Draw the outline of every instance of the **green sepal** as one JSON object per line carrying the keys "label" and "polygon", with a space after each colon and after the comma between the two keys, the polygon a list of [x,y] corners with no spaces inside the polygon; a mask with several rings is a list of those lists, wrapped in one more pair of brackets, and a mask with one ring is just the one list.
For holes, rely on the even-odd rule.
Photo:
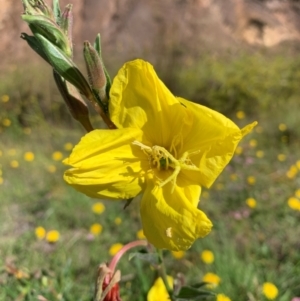
{"label": "green sepal", "polygon": [[47,56],[46,55],[43,50],[37,39],[33,36],[30,36],[25,33],[21,33],[21,38],[26,41],[29,46],[41,57],[48,63],[50,64],[50,63]]}
{"label": "green sepal", "polygon": [[66,56],[66,54],[62,52],[62,50],[57,47],[40,34],[36,34],[36,37],[54,70],[58,72],[64,79],[68,81],[72,84],[84,95],[89,99],[93,99],[92,92],[88,83],[82,74],[77,67],[70,58]]}
{"label": "green sepal", "polygon": [[111,80],[108,72],[107,69],[106,69],[102,59],[101,46],[101,38],[100,33],[98,33],[94,42],[94,47],[98,54],[101,59],[104,73],[105,73],[106,81],[106,94],[108,100],[109,98],[109,94],[111,86]]}
{"label": "green sepal", "polygon": [[53,11],[54,17],[56,21],[57,24],[60,25],[61,12],[60,7],[59,0],[53,0]]}
{"label": "green sepal", "polygon": [[77,88],[60,76],[57,72],[53,70],[53,75],[57,86],[70,112],[73,118],[82,124],[83,128],[84,127],[88,133],[93,130],[89,117],[89,112],[88,107],[86,103],[81,96]]}
{"label": "green sepal", "polygon": [[43,36],[48,39],[51,43],[55,45],[59,48],[66,54],[70,57],[72,55],[72,51],[70,47],[69,42],[67,37],[58,26],[55,22],[51,20],[47,17],[40,15],[22,15],[22,19],[29,24],[29,26],[32,31],[33,35],[39,34]]}

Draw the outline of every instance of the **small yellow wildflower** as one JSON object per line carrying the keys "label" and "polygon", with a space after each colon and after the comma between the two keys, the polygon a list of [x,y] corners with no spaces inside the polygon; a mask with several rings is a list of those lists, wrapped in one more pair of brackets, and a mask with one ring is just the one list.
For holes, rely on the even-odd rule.
{"label": "small yellow wildflower", "polygon": [[45,238],[46,234],[46,232],[45,228],[44,228],[40,226],[36,228],[35,229],[35,234],[37,238],[37,239],[41,240]]}
{"label": "small yellow wildflower", "polygon": [[238,175],[235,173],[231,174],[230,177],[231,181],[236,181],[238,179]]}
{"label": "small yellow wildflower", "polygon": [[171,252],[173,257],[176,259],[182,259],[185,255],[185,251],[173,251]]}
{"label": "small yellow wildflower", "polygon": [[56,243],[60,238],[60,233],[56,230],[51,230],[47,232],[46,236],[46,240],[50,243]]}
{"label": "small yellow wildflower", "polygon": [[237,146],[236,151],[235,149],[235,154],[239,155],[242,154],[243,150],[244,149],[240,146]]}
{"label": "small yellow wildflower", "polygon": [[278,129],[282,132],[286,131],[287,129],[287,125],[283,123],[281,123],[278,125]]}
{"label": "small yellow wildflower", "polygon": [[17,152],[16,149],[13,148],[8,150],[8,155],[11,156],[15,156]]}
{"label": "small yellow wildflower", "polygon": [[114,80],[110,90],[109,117],[116,126],[116,130],[94,130],[87,134],[73,150],[69,158],[63,162],[72,167],[63,175],[66,182],[81,192],[91,197],[118,200],[130,199],[143,192],[140,204],[140,211],[144,233],[148,241],[158,248],[167,249],[174,251],[185,250],[191,247],[195,240],[205,236],[211,231],[212,223],[198,207],[201,187],[210,187],[229,162],[238,143],[246,134],[250,133],[257,123],[255,122],[241,129],[223,115],[208,108],[173,95],[161,81],[150,64],[141,60],[136,60],[127,63],[121,68]]}
{"label": "small yellow wildflower", "polygon": [[17,160],[13,160],[10,162],[10,166],[13,168],[18,168],[19,166],[19,162]]}
{"label": "small yellow wildflower", "polygon": [[[154,283],[152,287],[150,289],[147,295],[147,301],[169,301],[170,299],[167,290],[163,281],[161,277],[159,277]],[[173,279],[171,276],[167,276],[167,281],[170,287],[173,288]]]}
{"label": "small yellow wildflower", "polygon": [[256,139],[251,139],[249,142],[250,147],[255,148],[256,147],[258,143]]}
{"label": "small yellow wildflower", "polygon": [[221,281],[221,278],[217,275],[213,273],[207,273],[203,276],[202,281],[205,282],[210,283],[207,286],[210,288],[214,288],[218,286]]}
{"label": "small yellow wildflower", "polygon": [[264,151],[260,150],[259,149],[256,153],[256,157],[259,158],[263,158],[264,156]]}
{"label": "small yellow wildflower", "polygon": [[59,151],[55,151],[52,155],[52,159],[55,161],[61,161],[63,157],[63,154]]}
{"label": "small yellow wildflower", "polygon": [[294,197],[290,197],[288,200],[288,205],[291,209],[295,210],[300,211],[300,200]]}
{"label": "small yellow wildflower", "polygon": [[102,214],[105,210],[105,206],[102,202],[98,202],[94,204],[93,203],[92,210],[95,214]]}
{"label": "small yellow wildflower", "polygon": [[26,152],[24,155],[24,160],[29,162],[33,161],[35,157],[33,152]]}
{"label": "small yellow wildflower", "polygon": [[255,129],[256,133],[262,133],[263,131],[263,127],[261,126],[257,126]]}
{"label": "small yellow wildflower", "polygon": [[249,206],[247,207],[254,208],[257,206],[257,203],[255,199],[253,198],[247,198],[246,200],[246,204]]}
{"label": "small yellow wildflower", "polygon": [[123,244],[119,243],[115,243],[117,244],[113,244],[109,249],[109,253],[112,257],[113,256],[119,252],[123,246]]}
{"label": "small yellow wildflower", "polygon": [[278,295],[278,290],[276,286],[273,283],[269,282],[265,282],[263,285],[263,286],[262,290],[265,297],[270,300],[274,300]]}
{"label": "small yellow wildflower", "polygon": [[300,199],[300,189],[297,189],[295,192],[295,196]]}
{"label": "small yellow wildflower", "polygon": [[96,236],[102,233],[103,228],[101,224],[97,223],[95,223],[91,225],[90,229],[90,233],[91,233]]}
{"label": "small yellow wildflower", "polygon": [[22,270],[20,270],[18,269],[14,274],[15,278],[18,279],[26,279],[30,278],[30,276],[26,271]]}
{"label": "small yellow wildflower", "polygon": [[2,121],[3,126],[8,127],[11,125],[11,120],[8,118],[4,118]]}
{"label": "small yellow wildflower", "polygon": [[136,235],[138,239],[145,239],[146,238],[144,234],[143,229],[140,229],[137,233]]}
{"label": "small yellow wildflower", "polygon": [[231,301],[231,299],[227,296],[223,294],[217,294],[216,299],[216,301]]}
{"label": "small yellow wildflower", "polygon": [[296,177],[294,176],[296,176],[298,172],[298,168],[294,165],[292,165],[287,172],[286,175],[289,179],[292,179]]}
{"label": "small yellow wildflower", "polygon": [[57,166],[52,165],[48,165],[47,168],[48,172],[53,173],[55,173],[57,168],[55,167]]}
{"label": "small yellow wildflower", "polygon": [[216,190],[220,190],[219,191],[224,189],[224,187],[225,187],[223,183],[217,183],[216,186]]}
{"label": "small yellow wildflower", "polygon": [[24,134],[29,135],[31,134],[31,128],[27,127],[23,128],[23,130]]}
{"label": "small yellow wildflower", "polygon": [[2,185],[4,181],[2,177],[0,175],[0,185]]}
{"label": "small yellow wildflower", "polygon": [[251,185],[254,185],[256,182],[256,178],[253,176],[248,176],[247,179],[247,183]]}
{"label": "small yellow wildflower", "polygon": [[245,114],[244,111],[240,111],[242,110],[236,112],[236,114],[237,118],[240,119],[244,119],[245,118]]}
{"label": "small yellow wildflower", "polygon": [[1,100],[4,104],[5,103],[9,101],[9,95],[5,94],[6,95],[2,95]]}
{"label": "small yellow wildflower", "polygon": [[122,219],[120,217],[116,217],[114,221],[116,225],[120,225],[122,223]]}
{"label": "small yellow wildflower", "polygon": [[69,142],[64,144],[64,148],[67,152],[68,151],[72,150],[73,146],[73,144]]}
{"label": "small yellow wildflower", "polygon": [[283,162],[286,160],[286,155],[284,154],[278,154],[277,157],[278,161]]}
{"label": "small yellow wildflower", "polygon": [[296,166],[300,171],[300,160],[297,160],[296,162]]}
{"label": "small yellow wildflower", "polygon": [[208,250],[203,250],[200,255],[202,261],[207,264],[212,264],[214,261],[214,255],[212,251]]}

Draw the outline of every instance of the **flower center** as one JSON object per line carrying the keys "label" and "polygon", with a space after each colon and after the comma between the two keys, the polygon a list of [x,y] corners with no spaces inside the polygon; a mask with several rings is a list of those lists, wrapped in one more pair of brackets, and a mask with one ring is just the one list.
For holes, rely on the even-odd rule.
{"label": "flower center", "polygon": [[167,170],[172,169],[173,173],[169,177],[164,180],[160,180],[161,182],[159,187],[162,187],[171,181],[173,183],[172,192],[174,191],[178,174],[179,174],[182,169],[189,170],[199,171],[200,169],[194,165],[190,159],[189,160],[189,155],[198,154],[200,151],[189,153],[190,152],[185,152],[180,159],[177,159],[164,148],[160,146],[156,146],[150,147],[140,142],[135,140],[133,144],[141,147],[141,148],[148,157],[151,165],[159,170]]}

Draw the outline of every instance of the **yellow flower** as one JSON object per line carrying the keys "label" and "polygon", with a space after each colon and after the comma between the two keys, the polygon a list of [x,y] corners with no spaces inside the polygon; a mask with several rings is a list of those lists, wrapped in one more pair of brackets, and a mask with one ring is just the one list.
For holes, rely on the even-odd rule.
{"label": "yellow flower", "polygon": [[2,121],[3,126],[8,127],[11,125],[11,120],[7,118],[4,118]]}
{"label": "yellow flower", "polygon": [[58,161],[62,160],[63,156],[63,154],[59,151],[55,151],[52,155],[52,159],[56,161]]}
{"label": "yellow flower", "polygon": [[13,168],[18,168],[19,166],[19,162],[17,160],[13,160],[10,162],[10,166]]}
{"label": "yellow flower", "polygon": [[118,129],[112,130],[95,130],[87,134],[75,148],[69,158],[63,162],[74,167],[65,172],[64,179],[77,190],[91,197],[118,200],[130,199],[143,192],[140,209],[144,233],[150,243],[157,247],[176,251],[188,249],[197,238],[206,236],[210,232],[212,224],[205,214],[197,208],[202,185],[209,188],[231,159],[238,143],[257,123],[253,123],[241,130],[231,121],[222,115],[208,108],[174,96],[159,79],[150,64],[139,59],[126,64],[119,72],[113,82],[110,92],[109,110],[111,119]]}
{"label": "yellow flower", "polygon": [[278,290],[276,286],[273,283],[269,282],[265,282],[263,285],[263,293],[266,298],[270,300],[274,300],[278,295]]}
{"label": "yellow flower", "polygon": [[24,155],[24,160],[30,162],[34,160],[34,153],[30,152],[26,152]]}
{"label": "yellow flower", "polygon": [[46,231],[45,228],[44,228],[40,226],[36,228],[35,229],[35,233],[36,237],[40,240],[44,239],[46,235]]}
{"label": "yellow flower", "polygon": [[221,281],[221,278],[217,275],[213,273],[207,273],[203,276],[202,281],[205,282],[209,283],[209,285],[206,285],[210,288],[214,288],[218,286]]}
{"label": "yellow flower", "polygon": [[52,231],[48,231],[46,235],[46,240],[50,243],[55,243],[59,240],[60,236],[60,233],[56,230],[50,230]]}
{"label": "yellow flower", "polygon": [[283,132],[284,131],[288,130],[287,129],[287,125],[283,123],[281,123],[278,125],[278,129]]}
{"label": "yellow flower", "polygon": [[256,153],[256,157],[261,158],[265,157],[264,156],[264,151],[260,150],[259,149]]}
{"label": "yellow flower", "polygon": [[286,160],[286,155],[284,154],[278,154],[277,158],[279,162],[280,161],[282,162]]}
{"label": "yellow flower", "polygon": [[113,256],[117,254],[121,249],[123,246],[123,244],[119,243],[115,243],[117,244],[114,244],[110,247],[109,252],[110,255]]}
{"label": "yellow flower", "polygon": [[172,251],[172,256],[176,259],[182,259],[185,255],[185,251]]}
{"label": "yellow flower", "polygon": [[204,263],[208,264],[212,264],[214,261],[214,255],[212,251],[208,250],[204,250],[204,252],[203,250],[201,254],[200,257],[201,255],[201,259]]}
{"label": "yellow flower", "polygon": [[253,176],[248,176],[247,179],[248,184],[253,185],[255,184],[256,180],[257,179]]}
{"label": "yellow flower", "polygon": [[253,148],[255,148],[257,145],[257,140],[253,139],[251,139],[249,143],[249,145]]}
{"label": "yellow flower", "polygon": [[93,203],[92,210],[95,214],[102,214],[105,210],[105,206],[102,202],[98,202],[94,204]]}
{"label": "yellow flower", "polygon": [[297,189],[295,192],[295,196],[298,198],[300,198],[300,189]]}
{"label": "yellow flower", "polygon": [[297,160],[296,162],[296,166],[300,171],[300,160]]}
{"label": "yellow flower", "polygon": [[103,229],[102,225],[98,223],[95,223],[91,225],[90,229],[90,233],[91,233],[96,236],[97,235],[101,234]]}
{"label": "yellow flower", "polygon": [[[147,301],[169,301],[170,299],[167,290],[163,281],[161,277],[159,277],[154,283],[152,287],[150,289],[147,295]],[[167,281],[170,287],[173,288],[173,279],[171,276],[167,276]]]}
{"label": "yellow flower", "polygon": [[116,225],[120,225],[122,223],[122,219],[120,217],[116,217],[114,221]]}
{"label": "yellow flower", "polygon": [[294,197],[290,197],[288,200],[288,205],[291,209],[295,210],[299,210],[300,212],[300,200],[298,200],[298,199]]}
{"label": "yellow flower", "polygon": [[255,208],[257,204],[256,200],[253,198],[247,198],[246,201],[246,205],[247,203],[248,207],[253,208]]}
{"label": "yellow flower", "polygon": [[237,146],[235,152],[235,154],[239,155],[242,154],[243,150],[244,149],[240,146]]}
{"label": "yellow flower", "polygon": [[47,166],[47,168],[48,172],[53,173],[55,173],[56,169],[56,166],[52,165],[51,165]]}
{"label": "yellow flower", "polygon": [[227,296],[223,294],[217,294],[216,299],[216,301],[231,301],[231,299]]}
{"label": "yellow flower", "polygon": [[140,229],[137,233],[137,238],[140,239],[145,239],[146,238],[144,234],[143,229]]}
{"label": "yellow flower", "polygon": [[3,103],[5,103],[9,101],[9,96],[5,94],[6,95],[2,95],[1,99]]}
{"label": "yellow flower", "polygon": [[69,142],[64,144],[64,148],[67,152],[68,151],[72,150],[73,146],[73,144]]}
{"label": "yellow flower", "polygon": [[286,175],[289,179],[292,179],[296,177],[294,176],[296,176],[298,172],[298,168],[294,165],[292,165],[287,172]]}
{"label": "yellow flower", "polygon": [[242,110],[238,111],[237,111],[236,115],[238,119],[244,119],[245,118],[245,114],[244,111],[240,111]]}

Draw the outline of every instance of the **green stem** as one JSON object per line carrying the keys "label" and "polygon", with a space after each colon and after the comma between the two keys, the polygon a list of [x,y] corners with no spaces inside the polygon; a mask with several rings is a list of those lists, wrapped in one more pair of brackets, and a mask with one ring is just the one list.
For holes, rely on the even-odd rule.
{"label": "green stem", "polygon": [[159,264],[160,262],[159,268],[159,272],[162,279],[169,295],[171,301],[175,301],[175,300],[173,296],[173,290],[170,286],[167,279],[167,275],[165,266],[163,258],[163,251],[160,249],[157,250],[157,251],[159,259]]}

